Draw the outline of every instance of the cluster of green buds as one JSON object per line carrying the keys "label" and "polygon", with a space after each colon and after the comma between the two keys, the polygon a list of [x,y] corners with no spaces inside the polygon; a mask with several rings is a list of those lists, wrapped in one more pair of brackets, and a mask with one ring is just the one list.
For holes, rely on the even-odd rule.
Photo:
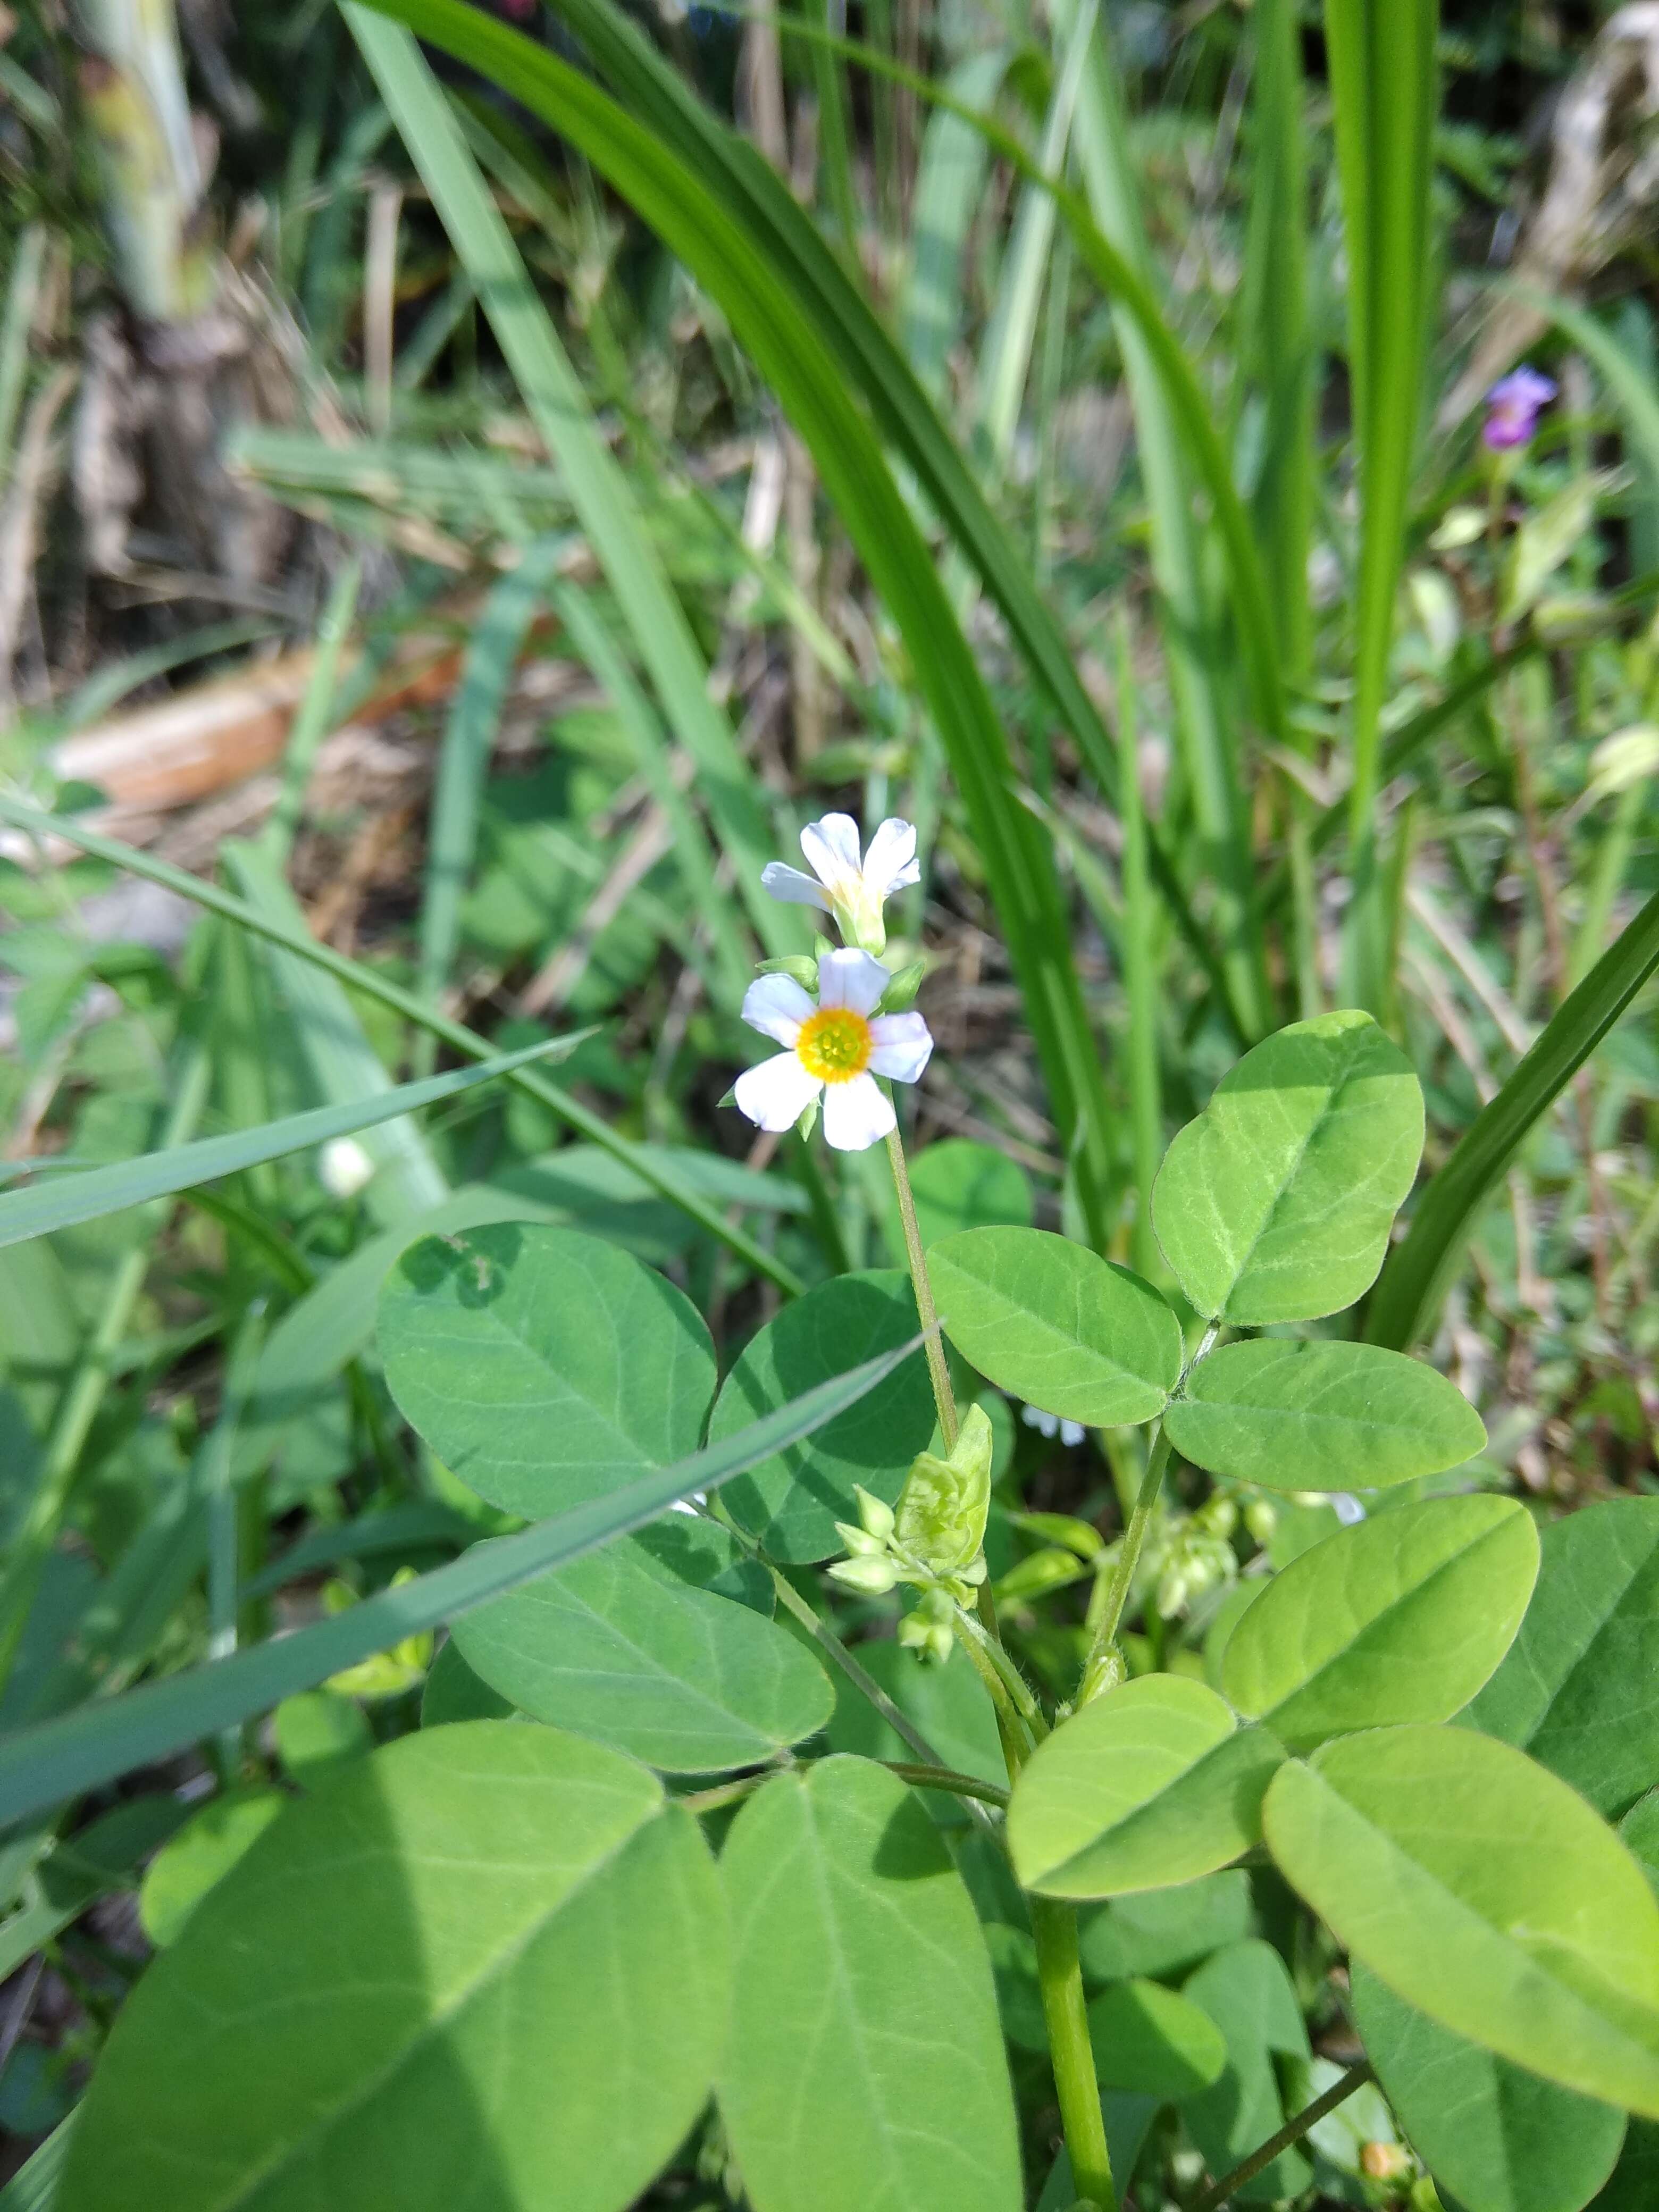
{"label": "cluster of green buds", "polygon": [[1166,1620],[1176,1617],[1211,1590],[1237,1578],[1237,1561],[1231,1540],[1238,1522],[1238,1506],[1232,1497],[1218,1492],[1190,1515],[1170,1517],[1150,1564],[1156,1576],[1155,1605]]}
{"label": "cluster of green buds", "polygon": [[982,1547],[989,1504],[994,1431],[982,1407],[970,1406],[948,1458],[925,1450],[914,1460],[895,1507],[858,1489],[859,1524],[837,1523],[849,1556],[828,1569],[833,1578],[867,1596],[884,1595],[902,1583],[922,1592],[917,1607],[899,1624],[899,1641],[923,1656],[943,1661],[950,1656],[956,1609],[969,1603],[987,1573]]}

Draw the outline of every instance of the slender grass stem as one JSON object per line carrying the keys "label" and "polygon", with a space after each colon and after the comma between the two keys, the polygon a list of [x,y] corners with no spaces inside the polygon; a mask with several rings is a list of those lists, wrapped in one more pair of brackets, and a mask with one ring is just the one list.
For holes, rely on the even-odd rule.
{"label": "slender grass stem", "polygon": [[898,1202],[910,1274],[921,1326],[926,1333],[926,1352],[940,1428],[948,1451],[955,1446],[958,1431],[958,1418],[924,1258],[902,1139],[896,1126],[887,1135],[886,1145]]}

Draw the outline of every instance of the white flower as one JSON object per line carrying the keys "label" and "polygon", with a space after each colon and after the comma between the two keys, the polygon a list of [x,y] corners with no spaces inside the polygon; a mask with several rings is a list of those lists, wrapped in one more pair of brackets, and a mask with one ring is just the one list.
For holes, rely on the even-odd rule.
{"label": "white flower", "polygon": [[1358,1497],[1347,1492],[1329,1493],[1328,1500],[1340,1522],[1345,1527],[1356,1525],[1366,1518],[1365,1507]]}
{"label": "white flower", "polygon": [[349,1136],[330,1140],[320,1148],[317,1164],[318,1179],[330,1196],[343,1202],[353,1198],[366,1187],[376,1173],[376,1164],[363,1146]]}
{"label": "white flower", "polygon": [[920,882],[915,825],[895,817],[881,822],[861,857],[859,827],[849,815],[832,812],[801,831],[800,844],[813,872],[811,876],[781,862],[769,863],[763,872],[762,884],[776,899],[810,905],[833,915],[846,942],[878,956],[886,946],[883,903],[893,892]]}
{"label": "white flower", "polygon": [[892,1104],[874,1080],[877,1074],[908,1083],[918,1080],[932,1053],[933,1039],[921,1016],[915,1012],[881,1016],[873,1012],[891,978],[880,963],[860,949],[845,948],[829,952],[818,961],[818,1003],[791,976],[780,973],[763,975],[749,987],[742,1008],[744,1020],[787,1048],[742,1074],[735,1087],[735,1102],[746,1116],[765,1130],[785,1131],[822,1096],[824,1136],[832,1148],[861,1152],[887,1135],[896,1125]]}
{"label": "white flower", "polygon": [[1022,1421],[1050,1440],[1058,1434],[1065,1448],[1073,1449],[1083,1442],[1085,1433],[1084,1425],[1073,1419],[1062,1418],[1029,1404],[1022,1409]]}

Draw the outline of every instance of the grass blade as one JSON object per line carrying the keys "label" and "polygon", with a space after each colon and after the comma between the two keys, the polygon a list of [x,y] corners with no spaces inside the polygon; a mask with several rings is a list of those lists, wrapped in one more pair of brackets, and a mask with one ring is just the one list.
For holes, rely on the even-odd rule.
{"label": "grass blade", "polygon": [[220,1662],[166,1678],[19,1733],[0,1745],[0,1825],[7,1825],[229,1728],[413,1635],[426,1632],[656,1519],[678,1499],[710,1491],[817,1428],[858,1400],[920,1347],[921,1338],[817,1387],[731,1437],[664,1470],[463,1557],[398,1588],[386,1589],[333,1617]]}
{"label": "grass blade", "polygon": [[554,1039],[470,1067],[404,1085],[351,1103],[316,1108],[256,1128],[199,1139],[130,1160],[55,1178],[46,1184],[0,1195],[0,1247],[83,1223],[368,1128],[388,1118],[447,1099],[542,1058],[562,1058],[580,1039]]}
{"label": "grass blade", "polygon": [[1374,836],[1381,729],[1421,397],[1431,259],[1429,189],[1436,111],[1437,0],[1325,0],[1325,22],[1348,269],[1348,346],[1361,514],[1356,626],[1349,864],[1353,883],[1347,949],[1351,1002],[1376,1008],[1381,983],[1381,929]]}
{"label": "grass blade", "polygon": [[346,6],[347,20],[487,313],[537,428],[557,465],[581,526],[613,588],[671,725],[696,762],[710,811],[738,866],[739,888],[763,942],[776,952],[795,951],[804,943],[799,923],[760,890],[759,870],[775,854],[767,815],[728,724],[709,697],[707,670],[684,615],[652,550],[629,480],[598,433],[585,392],[528,277],[502,218],[483,184],[453,112],[409,31],[365,8]]}
{"label": "grass blade", "polygon": [[1503,1176],[1528,1133],[1611,1029],[1659,963],[1659,894],[1655,894],[1562,1005],[1494,1097],[1484,1108],[1417,1201],[1407,1237],[1391,1252],[1366,1310],[1366,1337],[1373,1343],[1403,1351],[1422,1338],[1434,1320],[1440,1301],[1484,1200]]}
{"label": "grass blade", "polygon": [[[0,793],[0,818],[42,842],[56,838],[148,880],[158,883],[316,967],[335,979],[389,1007],[471,1060],[494,1058],[489,1042],[433,1008],[374,969],[342,956],[286,921],[145,852],[102,836],[68,817],[53,817]],[[794,1273],[657,1161],[649,1151],[617,1136],[604,1119],[532,1068],[510,1069],[503,1079],[519,1086],[569,1126],[630,1169],[638,1177],[748,1265],[792,1297],[804,1287]]]}
{"label": "grass blade", "polygon": [[934,561],[834,359],[781,295],[771,258],[758,252],[699,176],[567,64],[471,10],[423,1],[392,9],[484,71],[578,146],[714,295],[811,449],[826,491],[838,507],[872,582],[905,639],[915,675],[951,760],[1023,994],[1056,1120],[1076,1168],[1079,1195],[1093,1235],[1108,1235],[1115,1162],[1105,1088],[1071,949],[1068,919],[1048,841],[1030,814],[1012,799],[1013,767],[994,705],[935,570]]}

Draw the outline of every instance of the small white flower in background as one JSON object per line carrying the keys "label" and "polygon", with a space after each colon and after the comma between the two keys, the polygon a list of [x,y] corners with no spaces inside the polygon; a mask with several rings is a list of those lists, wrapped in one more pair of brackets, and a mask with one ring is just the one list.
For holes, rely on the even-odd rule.
{"label": "small white flower in background", "polygon": [[878,957],[885,948],[884,902],[896,891],[920,882],[915,825],[893,817],[879,823],[861,856],[859,826],[848,814],[831,813],[802,830],[800,840],[803,853],[813,872],[811,876],[779,861],[767,865],[761,878],[764,888],[781,901],[813,906],[833,915],[846,942]]}
{"label": "small white flower in background", "polygon": [[1050,1440],[1058,1435],[1063,1445],[1068,1449],[1075,1448],[1084,1441],[1085,1431],[1085,1425],[1028,1404],[1022,1408],[1022,1421]]}
{"label": "small white flower in background", "polygon": [[923,1017],[915,1012],[883,1015],[874,1012],[890,980],[888,971],[861,949],[842,948],[819,957],[817,1001],[790,975],[765,974],[749,987],[742,1006],[744,1020],[787,1048],[741,1075],[733,1089],[736,1104],[750,1120],[766,1131],[786,1131],[821,1098],[825,1139],[836,1150],[862,1151],[886,1136],[896,1125],[893,1107],[875,1080],[877,1075],[910,1084],[921,1078],[933,1044]]}
{"label": "small white flower in background", "polygon": [[368,1151],[352,1137],[342,1137],[325,1143],[319,1150],[317,1165],[318,1180],[330,1196],[343,1203],[358,1194],[374,1177],[377,1166]]}
{"label": "small white flower in background", "polygon": [[1339,1521],[1344,1527],[1355,1525],[1366,1518],[1366,1510],[1361,1500],[1352,1493],[1336,1492],[1329,1495],[1328,1501]]}

